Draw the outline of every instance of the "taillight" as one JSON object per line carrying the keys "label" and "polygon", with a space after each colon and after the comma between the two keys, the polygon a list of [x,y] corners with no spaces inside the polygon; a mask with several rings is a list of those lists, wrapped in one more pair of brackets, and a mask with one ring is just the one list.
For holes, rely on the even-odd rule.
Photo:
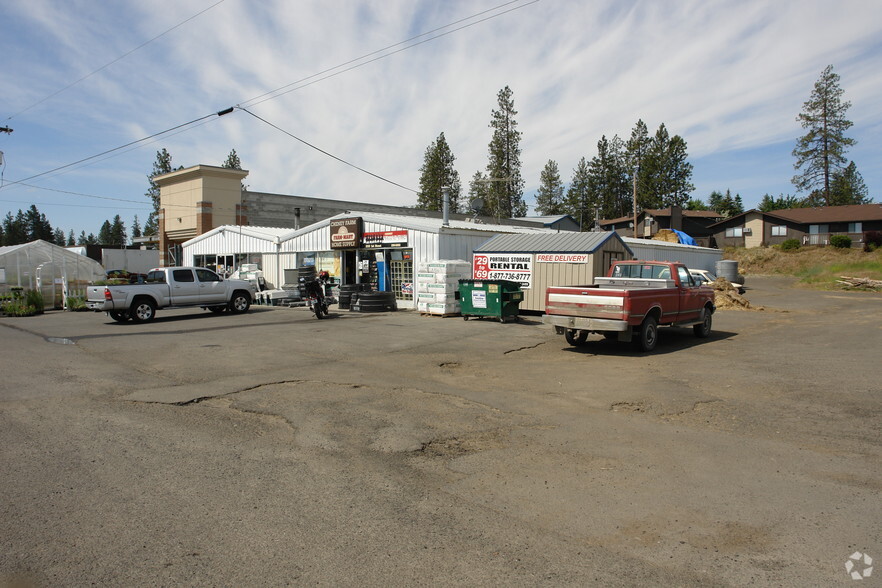
{"label": "taillight", "polygon": [[106,301],[112,301],[112,296],[110,291],[109,288],[105,288],[104,293],[104,297]]}

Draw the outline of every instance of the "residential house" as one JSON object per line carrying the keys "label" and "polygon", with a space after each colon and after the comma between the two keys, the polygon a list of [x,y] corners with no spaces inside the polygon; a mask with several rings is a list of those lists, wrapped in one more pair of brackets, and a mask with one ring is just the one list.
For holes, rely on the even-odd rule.
{"label": "residential house", "polygon": [[882,204],[866,204],[825,207],[797,208],[764,212],[754,209],[718,222],[710,226],[717,247],[755,247],[777,245],[788,239],[798,239],[802,245],[828,245],[831,235],[845,235],[850,236],[854,247],[862,246],[865,231],[882,231]]}
{"label": "residential house", "polygon": [[674,206],[664,209],[645,209],[637,214],[637,224],[635,232],[633,215],[598,221],[599,226],[605,230],[612,230],[624,237],[651,238],[662,229],[669,229],[682,231],[695,239],[698,245],[705,247],[714,246],[712,242],[713,231],[708,230],[710,226],[723,219],[722,215],[714,211],[685,210],[678,206]]}

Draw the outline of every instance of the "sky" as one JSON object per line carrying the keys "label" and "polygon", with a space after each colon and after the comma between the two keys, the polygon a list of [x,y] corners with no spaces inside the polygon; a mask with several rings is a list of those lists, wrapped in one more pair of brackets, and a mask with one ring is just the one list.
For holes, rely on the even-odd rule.
{"label": "sky", "polygon": [[[543,166],[554,159],[567,186],[580,158],[592,159],[601,136],[627,138],[639,118],[654,132],[662,124],[685,139],[693,168],[694,197],[704,199],[714,190],[740,193],[747,209],[757,206],[763,195],[795,194],[792,150],[803,131],[796,119],[825,66],[834,65],[854,125],[847,134],[858,143],[848,151],[875,201],[882,201],[882,27],[879,0],[734,0],[461,0],[169,0],[96,2],[92,0],[6,0],[0,22],[0,126],[13,129],[0,135],[0,216],[36,205],[55,228],[96,234],[103,222],[119,214],[129,229],[136,215],[142,225],[151,209],[147,179],[160,148],[170,151],[174,166],[221,165],[234,148],[248,172],[248,190],[402,206],[414,205],[426,148],[444,132],[465,190],[474,172],[486,170],[491,118],[501,88],[511,87],[521,141],[525,198],[531,209]],[[386,180],[362,172],[296,139],[291,135]],[[214,114],[236,106],[230,115]]]}

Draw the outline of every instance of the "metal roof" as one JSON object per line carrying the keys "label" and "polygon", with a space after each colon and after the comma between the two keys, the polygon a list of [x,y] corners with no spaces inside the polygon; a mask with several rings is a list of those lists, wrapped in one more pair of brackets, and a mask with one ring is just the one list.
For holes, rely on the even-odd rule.
{"label": "metal roof", "polygon": [[190,246],[218,234],[229,233],[237,235],[239,234],[271,242],[278,242],[281,237],[292,232],[293,229],[289,228],[261,227],[246,225],[222,225],[195,237],[183,243],[183,246]]}
{"label": "metal roof", "polygon": [[535,252],[564,253],[572,252],[587,253],[593,253],[609,240],[613,239],[621,242],[630,253],[630,249],[616,232],[546,232],[539,234],[503,234],[495,236],[474,250],[478,252],[520,253]]}
{"label": "metal roof", "polygon": [[554,230],[539,226],[532,226],[500,225],[458,220],[450,220],[448,226],[444,226],[443,219],[439,218],[424,217],[357,211],[348,211],[317,222],[313,224],[295,231],[290,229],[280,237],[280,241],[286,241],[320,228],[328,226],[331,220],[354,217],[361,217],[364,221],[433,233],[440,233],[460,231],[467,231],[497,233],[550,233]]}

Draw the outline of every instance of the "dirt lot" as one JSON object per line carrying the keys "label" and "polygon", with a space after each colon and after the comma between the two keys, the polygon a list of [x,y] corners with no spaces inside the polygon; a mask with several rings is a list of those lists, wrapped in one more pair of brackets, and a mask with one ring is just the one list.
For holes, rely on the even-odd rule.
{"label": "dirt lot", "polygon": [[747,297],[765,311],[719,311],[710,340],[698,340],[689,329],[663,329],[656,352],[647,356],[599,338],[576,350],[532,316],[518,324],[425,317],[409,312],[378,315],[339,314],[320,322],[303,310],[258,308],[242,317],[166,311],[149,325],[117,324],[97,313],[54,313],[27,319],[1,319],[3,379],[0,389],[0,582],[29,581],[39,585],[417,585],[845,585],[851,582],[844,563],[855,551],[882,558],[882,406],[877,359],[882,343],[882,295],[794,290],[786,278],[751,277]]}

